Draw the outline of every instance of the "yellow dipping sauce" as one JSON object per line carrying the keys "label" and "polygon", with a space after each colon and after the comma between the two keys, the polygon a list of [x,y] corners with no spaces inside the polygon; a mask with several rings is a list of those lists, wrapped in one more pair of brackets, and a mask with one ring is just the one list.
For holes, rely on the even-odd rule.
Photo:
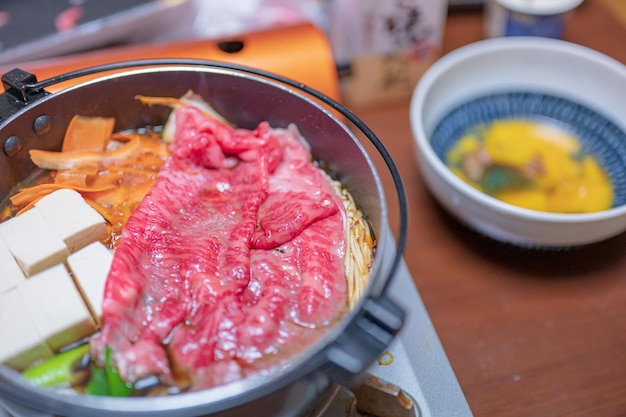
{"label": "yellow dipping sauce", "polygon": [[565,213],[583,213],[600,211],[611,208],[613,199],[613,189],[609,178],[593,156],[581,154],[580,141],[570,133],[558,127],[531,120],[500,120],[488,125],[479,127],[459,140],[446,156],[446,164],[455,174],[474,187],[504,202],[521,207],[541,211]]}

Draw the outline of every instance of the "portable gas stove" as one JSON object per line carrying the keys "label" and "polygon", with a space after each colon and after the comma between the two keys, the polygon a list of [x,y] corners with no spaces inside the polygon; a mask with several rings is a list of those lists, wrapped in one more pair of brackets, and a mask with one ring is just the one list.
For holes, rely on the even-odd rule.
{"label": "portable gas stove", "polygon": [[[369,369],[363,384],[352,391],[340,386],[327,390],[303,417],[358,417],[362,416],[379,417],[428,417],[433,416],[456,417],[472,417],[471,412],[407,267],[402,260],[388,289],[388,296],[407,311],[406,319],[403,329],[388,349]],[[263,57],[262,62],[284,62],[286,58],[292,58],[293,65],[277,68],[263,68],[288,75],[305,83],[332,97],[337,94],[337,77],[334,71],[320,71],[320,67],[334,69],[326,42],[318,36],[316,30],[309,25],[254,35],[255,42],[250,41],[250,46],[259,48],[258,54],[248,55],[245,64],[254,64],[254,57]],[[53,417],[49,414],[30,410],[3,399],[0,402],[0,417]],[[36,71],[45,78],[47,70],[53,74],[84,67],[87,61],[78,57],[67,61],[60,60],[58,66],[50,68],[40,68]],[[308,39],[307,48],[281,48],[285,39],[297,39],[299,43],[304,39]],[[201,58],[207,59],[206,43],[197,43],[198,49],[203,51]],[[280,60],[265,59],[270,50],[281,56]],[[114,55],[102,55],[89,62],[95,65],[100,58],[114,60]],[[193,57],[193,51],[188,47],[181,52]],[[286,35],[284,31],[298,30],[299,35]],[[166,50],[151,51],[167,55]],[[388,244],[386,248],[393,251],[394,244]],[[311,51],[319,52],[315,57],[311,56]],[[306,54],[306,58],[300,57],[299,52]],[[303,38],[308,33],[309,38]]]}

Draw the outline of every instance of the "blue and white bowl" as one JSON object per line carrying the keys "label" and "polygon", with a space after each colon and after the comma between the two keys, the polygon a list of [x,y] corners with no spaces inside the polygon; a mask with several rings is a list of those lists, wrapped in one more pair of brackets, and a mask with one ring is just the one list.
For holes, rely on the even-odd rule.
{"label": "blue and white bowl", "polygon": [[[485,40],[462,47],[444,56],[429,68],[418,83],[412,98],[410,116],[418,162],[426,185],[444,208],[468,226],[494,239],[524,246],[541,247],[565,247],[585,245],[618,235],[626,230],[626,67],[618,61],[585,47],[560,40],[531,37],[508,37]],[[583,151],[594,156],[610,177],[614,191],[613,207],[600,213],[566,214],[536,211],[510,205],[477,190],[466,183],[449,170],[444,161],[445,155],[458,139],[477,125],[514,117],[548,119],[564,126],[580,139]]]}

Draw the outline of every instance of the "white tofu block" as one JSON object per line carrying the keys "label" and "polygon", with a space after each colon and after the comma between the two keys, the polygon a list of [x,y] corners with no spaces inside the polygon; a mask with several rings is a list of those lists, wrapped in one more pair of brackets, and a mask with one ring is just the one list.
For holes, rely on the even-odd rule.
{"label": "white tofu block", "polygon": [[45,219],[38,209],[35,207],[0,224],[0,236],[4,241],[25,274],[30,276],[54,265],[64,262],[69,254],[69,250]]}
{"label": "white tofu block", "polygon": [[0,295],[0,362],[20,371],[26,368],[38,359],[46,359],[52,356],[52,352],[49,348],[43,341],[36,329],[35,325],[17,288],[14,288]]}
{"label": "white tofu block", "polygon": [[59,264],[33,276],[17,287],[34,322],[37,330],[51,349],[55,351],[67,345],[90,335],[96,331],[95,324],[79,292],[64,265]]}
{"label": "white tofu block", "polygon": [[13,288],[26,278],[23,272],[6,245],[4,241],[0,238],[0,294],[1,294]]}
{"label": "white tofu block", "polygon": [[71,189],[60,189],[40,199],[35,205],[69,249],[71,253],[90,243],[105,237],[107,232],[105,220],[98,212],[87,203],[79,193]]}
{"label": "white tofu block", "polygon": [[74,280],[76,284],[87,304],[96,322],[100,323],[100,319],[102,314],[102,303],[106,281],[111,265],[113,258],[113,253],[104,245],[100,242],[94,242],[70,255],[67,260],[68,265],[73,275]]}

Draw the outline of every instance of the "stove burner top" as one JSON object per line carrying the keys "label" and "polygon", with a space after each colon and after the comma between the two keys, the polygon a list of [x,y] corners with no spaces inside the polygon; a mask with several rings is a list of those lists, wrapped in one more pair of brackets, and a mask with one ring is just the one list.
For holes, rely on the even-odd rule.
{"label": "stove burner top", "polygon": [[398,387],[372,376],[368,376],[363,384],[353,392],[341,386],[334,386],[321,398],[317,406],[304,417],[331,417],[335,416],[356,417],[420,417],[418,405],[403,391]]}

